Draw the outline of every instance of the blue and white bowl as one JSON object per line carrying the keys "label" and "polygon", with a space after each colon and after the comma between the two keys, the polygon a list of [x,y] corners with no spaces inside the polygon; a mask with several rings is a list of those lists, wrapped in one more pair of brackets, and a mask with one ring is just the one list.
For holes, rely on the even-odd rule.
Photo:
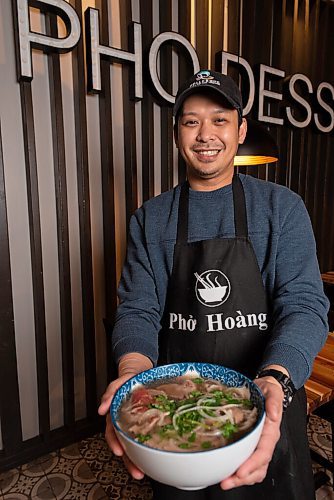
{"label": "blue and white bowl", "polygon": [[[246,461],[255,449],[259,440],[265,420],[264,398],[257,385],[237,371],[217,365],[205,363],[178,363],[157,367],[143,372],[131,378],[120,387],[115,394],[110,409],[111,417],[117,436],[131,461],[148,476],[162,483],[186,490],[197,490],[218,483],[235,472],[242,463]],[[133,439],[120,428],[117,421],[119,408],[124,399],[136,388],[143,385],[184,375],[189,375],[217,380],[228,386],[238,387],[246,385],[250,389],[251,400],[258,409],[258,419],[254,428],[247,434],[235,442],[223,447],[209,450],[193,452],[177,452],[154,449]]]}

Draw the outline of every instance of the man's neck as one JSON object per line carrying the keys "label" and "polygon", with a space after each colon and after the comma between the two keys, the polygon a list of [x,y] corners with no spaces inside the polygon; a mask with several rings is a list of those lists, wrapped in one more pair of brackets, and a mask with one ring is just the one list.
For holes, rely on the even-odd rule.
{"label": "man's neck", "polygon": [[221,188],[231,184],[233,179],[234,171],[225,176],[211,178],[202,178],[193,176],[188,174],[188,181],[190,186],[192,190],[199,191],[213,191]]}

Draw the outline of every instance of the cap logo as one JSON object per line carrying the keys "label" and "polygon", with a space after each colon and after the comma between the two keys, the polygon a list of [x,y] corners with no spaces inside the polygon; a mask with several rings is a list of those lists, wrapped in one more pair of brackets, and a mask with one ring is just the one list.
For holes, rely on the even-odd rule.
{"label": "cap logo", "polygon": [[201,71],[196,75],[196,80],[202,80],[204,79],[209,80],[214,79],[214,76],[211,75],[209,71],[205,70]]}
{"label": "cap logo", "polygon": [[219,86],[222,84],[218,81],[220,80],[215,79],[215,76],[211,75],[210,71],[204,70],[203,70],[196,74],[196,80],[191,84],[190,84],[189,88],[197,87],[201,85],[206,85],[208,84],[213,85]]}

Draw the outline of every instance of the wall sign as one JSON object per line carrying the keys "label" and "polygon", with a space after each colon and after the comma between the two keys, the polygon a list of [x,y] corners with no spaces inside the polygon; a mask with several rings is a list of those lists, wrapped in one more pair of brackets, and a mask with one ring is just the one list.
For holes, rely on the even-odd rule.
{"label": "wall sign", "polygon": [[[227,74],[229,62],[239,67],[247,76],[249,89],[247,101],[244,108],[244,115],[248,114],[253,107],[257,90],[258,103],[257,116],[259,121],[283,126],[288,121],[293,127],[304,128],[313,123],[320,132],[329,133],[334,129],[334,86],[327,82],[321,82],[315,90],[311,81],[305,74],[297,73],[286,78],[285,71],[262,64],[260,65],[258,81],[255,83],[254,71],[245,59],[234,54],[221,51],[221,72]],[[64,0],[13,0],[18,80],[33,80],[32,63],[32,47],[46,52],[69,52],[75,47],[81,37],[81,27],[80,20],[74,8]],[[129,64],[133,67],[132,75],[133,81],[131,98],[139,99],[143,98],[143,68],[142,31],[140,23],[132,23],[131,30],[132,36],[127,51],[100,44],[99,21],[99,10],[88,7],[85,16],[88,92],[99,92],[101,88],[100,63],[101,58]],[[173,104],[176,98],[167,92],[162,86],[157,73],[157,58],[161,45],[165,43],[175,43],[185,49],[192,62],[194,73],[200,69],[200,63],[195,49],[185,37],[175,32],[163,32],[153,39],[149,49],[148,69],[154,88],[164,101]],[[29,6],[37,8],[44,12],[54,13],[62,19],[66,27],[67,35],[63,38],[56,38],[31,31],[29,19]],[[265,102],[278,102],[284,100],[290,104],[283,108],[286,117],[273,116],[265,113]],[[271,79],[281,80],[282,86],[281,92],[274,92],[267,81]],[[298,108],[299,114],[294,108]]]}

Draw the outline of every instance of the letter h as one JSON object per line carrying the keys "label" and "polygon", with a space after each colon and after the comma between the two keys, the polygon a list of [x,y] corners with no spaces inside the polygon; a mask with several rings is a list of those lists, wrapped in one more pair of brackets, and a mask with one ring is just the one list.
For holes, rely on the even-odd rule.
{"label": "letter h", "polygon": [[104,57],[108,59],[129,62],[135,64],[134,75],[134,85],[133,98],[142,99],[143,95],[142,70],[142,47],[141,24],[132,22],[133,32],[129,34],[130,45],[132,39],[133,52],[129,52],[100,44],[99,15],[99,10],[92,8],[88,8],[85,12],[86,46],[87,64],[88,91],[97,93],[101,90],[101,80],[100,57]]}

